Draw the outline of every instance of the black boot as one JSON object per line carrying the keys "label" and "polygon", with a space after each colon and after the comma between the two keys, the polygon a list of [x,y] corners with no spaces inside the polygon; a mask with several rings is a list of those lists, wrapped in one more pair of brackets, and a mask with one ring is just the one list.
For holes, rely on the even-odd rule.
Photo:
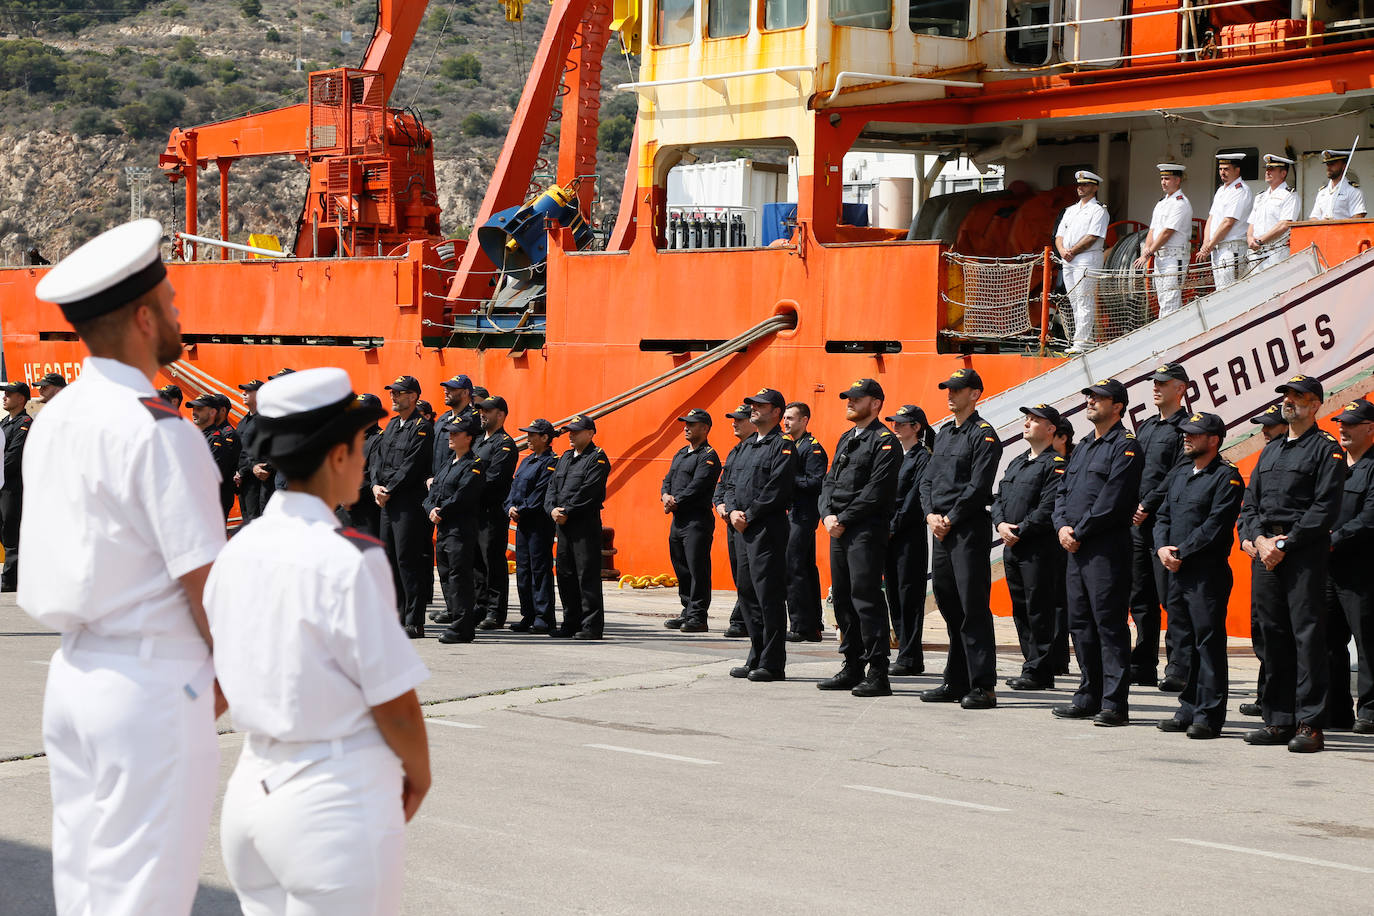
{"label": "black boot", "polygon": [[854,667],[846,664],[839,672],[830,678],[820,681],[817,685],[818,689],[825,690],[850,690],[864,681],[863,669],[859,667]]}
{"label": "black boot", "polygon": [[892,692],[887,667],[879,668],[870,665],[869,673],[862,682],[851,690],[852,695],[859,697],[870,697],[891,696]]}

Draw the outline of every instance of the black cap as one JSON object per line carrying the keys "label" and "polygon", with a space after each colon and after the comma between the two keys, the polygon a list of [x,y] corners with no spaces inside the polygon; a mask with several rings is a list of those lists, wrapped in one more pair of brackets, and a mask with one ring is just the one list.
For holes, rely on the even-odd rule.
{"label": "black cap", "polygon": [[907,404],[901,406],[893,415],[883,418],[889,422],[899,422],[912,424],[919,423],[923,428],[930,426],[923,409],[916,405]]}
{"label": "black cap", "polygon": [[1041,403],[1029,407],[1023,406],[1019,408],[1022,413],[1026,415],[1038,417],[1049,421],[1057,427],[1061,419],[1061,415],[1057,409],[1049,405]]}
{"label": "black cap", "polygon": [[875,380],[871,378],[863,378],[854,382],[838,396],[843,399],[849,399],[869,396],[885,400],[885,396],[881,385]]}
{"label": "black cap", "polygon": [[489,393],[488,389],[482,386],[473,384],[471,391],[472,391],[472,399],[479,401],[488,397]]}
{"label": "black cap", "polygon": [[360,406],[379,409],[383,407],[379,397],[371,393],[363,393],[356,396]]}
{"label": "black cap", "polygon": [[448,389],[465,389],[471,391],[473,388],[473,384],[470,378],[465,374],[459,374],[441,382],[441,387]]}
{"label": "black cap", "polygon": [[477,410],[492,410],[497,409],[508,412],[508,408],[507,403],[503,397],[499,396],[490,396],[476,404]]}
{"label": "black cap", "polygon": [[433,406],[426,400],[418,399],[414,408],[421,414],[426,416],[433,415],[435,412]]}
{"label": "black cap", "polygon": [[947,389],[954,390],[966,388],[976,388],[984,391],[984,384],[976,370],[964,368],[954,371],[949,378],[938,385],[939,389]]}
{"label": "black cap", "polygon": [[254,378],[247,382],[238,385],[237,387],[244,392],[248,392],[257,391],[266,383],[262,380]]}
{"label": "black cap", "polygon": [[1214,435],[1225,438],[1226,430],[1226,425],[1220,416],[1210,413],[1195,413],[1179,424],[1179,430],[1186,434],[1199,434]]}
{"label": "black cap", "polygon": [[394,380],[393,382],[385,386],[386,390],[413,392],[417,394],[421,393],[421,388],[417,379],[413,376],[403,375]]}
{"label": "black cap", "polygon": [[68,384],[67,380],[60,374],[55,372],[50,372],[43,376],[37,383],[37,387],[52,386],[63,388]]}
{"label": "black cap", "polygon": [[1292,377],[1285,382],[1277,386],[1275,390],[1281,393],[1293,392],[1314,394],[1320,399],[1324,398],[1324,389],[1320,379],[1304,375],[1297,375]]}
{"label": "black cap", "polygon": [[1110,398],[1123,406],[1128,404],[1128,394],[1124,384],[1113,378],[1096,381],[1093,385],[1082,389],[1081,393],[1085,395],[1090,394]]}
{"label": "black cap", "polygon": [[204,393],[191,400],[186,402],[186,406],[191,407],[218,407],[215,397],[212,393]]}
{"label": "black cap", "polygon": [[537,418],[525,427],[520,427],[520,431],[539,434],[551,437],[557,437],[560,433],[549,420],[542,418]]}
{"label": "black cap", "polygon": [[295,373],[297,371],[292,368],[288,367],[284,367],[269,376],[269,380],[275,379]]}
{"label": "black cap", "polygon": [[1056,423],[1055,436],[1064,436],[1069,439],[1072,439],[1074,432],[1071,422],[1061,416]]}
{"label": "black cap", "polygon": [[564,428],[565,431],[582,431],[586,430],[596,432],[596,426],[594,421],[590,416],[580,414],[574,417]]}
{"label": "black cap", "polygon": [[709,426],[713,423],[711,416],[706,410],[698,408],[691,408],[684,415],[677,418],[679,422],[690,423],[703,423]]}
{"label": "black cap", "polygon": [[19,381],[9,383],[4,386],[4,392],[10,394],[21,394],[27,398],[31,397],[31,392],[27,383]]}
{"label": "black cap", "polygon": [[1182,364],[1174,363],[1164,363],[1159,366],[1149,378],[1153,381],[1164,382],[1171,380],[1178,380],[1186,383],[1190,381],[1187,371]]}
{"label": "black cap", "polygon": [[726,413],[725,416],[730,419],[737,420],[748,420],[751,416],[751,412],[747,404],[741,404],[736,410]]}
{"label": "black cap", "polygon": [[1260,414],[1251,418],[1249,422],[1263,426],[1268,426],[1287,425],[1288,421],[1282,416],[1280,405],[1276,404],[1270,406]]}
{"label": "black cap", "polygon": [[481,435],[483,431],[479,417],[474,414],[468,413],[459,416],[445,424],[447,433],[462,432],[474,437]]}
{"label": "black cap", "polygon": [[770,388],[762,388],[755,394],[744,398],[744,403],[750,405],[770,405],[780,409],[784,407],[786,402],[781,392]]}
{"label": "black cap", "polygon": [[1360,398],[1345,405],[1340,413],[1331,418],[1341,423],[1358,423],[1374,421],[1374,405],[1365,399]]}

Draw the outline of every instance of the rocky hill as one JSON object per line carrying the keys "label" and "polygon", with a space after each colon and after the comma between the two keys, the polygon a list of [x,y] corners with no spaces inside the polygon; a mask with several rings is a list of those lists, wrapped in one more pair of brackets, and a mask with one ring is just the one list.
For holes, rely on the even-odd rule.
{"label": "rocky hill", "polygon": [[[169,130],[303,101],[308,72],[333,66],[355,66],[362,60],[376,18],[375,0],[306,0],[268,5],[256,0],[0,0],[0,263],[18,263],[22,252],[35,245],[52,258],[130,214],[127,167],[154,167],[152,183],[144,197],[146,213],[172,226],[181,218],[181,187],[174,189],[155,169]],[[443,231],[462,237],[469,233],[545,25],[548,4],[529,3],[522,23],[507,23],[499,2],[437,0],[431,5],[393,94],[392,106],[415,109],[434,134]],[[239,162],[231,172],[231,237],[242,241],[249,232],[270,232],[290,242],[306,183],[306,168],[286,157]],[[634,95],[603,90],[598,218],[609,227],[618,204],[635,104]],[[217,220],[218,178],[214,169],[201,173],[201,225]],[[614,38],[605,59],[605,83],[628,81],[638,62],[624,59]],[[545,155],[556,161],[556,140]]]}

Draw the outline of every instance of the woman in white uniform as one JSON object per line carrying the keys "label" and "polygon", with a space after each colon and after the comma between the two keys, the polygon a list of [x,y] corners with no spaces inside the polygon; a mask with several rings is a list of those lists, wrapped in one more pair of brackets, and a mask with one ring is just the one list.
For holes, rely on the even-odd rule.
{"label": "woman in white uniform", "polygon": [[391,575],[380,541],[352,529],[341,529],[332,509],[357,499],[362,478],[364,430],[384,414],[357,399],[343,370],[324,368],[297,372],[268,382],[259,391],[255,450],[286,476],[286,489],[275,493],[262,514],[233,538],[210,572],[205,602],[215,640],[218,674],[245,745],[225,795],[220,833],[226,867],[245,914],[392,914],[400,910],[405,822],[415,813],[431,782],[423,715],[413,688],[429,675],[399,625]]}

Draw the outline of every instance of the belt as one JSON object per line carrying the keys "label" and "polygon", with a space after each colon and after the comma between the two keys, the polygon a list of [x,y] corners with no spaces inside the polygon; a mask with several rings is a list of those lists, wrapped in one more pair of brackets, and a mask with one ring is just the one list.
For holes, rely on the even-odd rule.
{"label": "belt", "polygon": [[209,657],[209,649],[205,642],[199,638],[120,636],[104,636],[82,629],[64,635],[63,644],[65,649],[134,656],[144,659],[202,660]]}
{"label": "belt", "polygon": [[1279,525],[1263,525],[1262,529],[1264,536],[1277,537],[1282,536],[1286,534],[1286,527]]}
{"label": "belt", "polygon": [[380,731],[373,729],[366,729],[347,737],[313,742],[283,742],[258,734],[249,734],[245,744],[256,755],[277,763],[259,780],[265,794],[270,794],[311,766],[326,759],[340,759],[347,753],[369,747],[381,745],[385,743]]}
{"label": "belt", "polygon": [[1176,247],[1162,247],[1156,250],[1156,257],[1160,256],[1185,257],[1188,249],[1182,246]]}

